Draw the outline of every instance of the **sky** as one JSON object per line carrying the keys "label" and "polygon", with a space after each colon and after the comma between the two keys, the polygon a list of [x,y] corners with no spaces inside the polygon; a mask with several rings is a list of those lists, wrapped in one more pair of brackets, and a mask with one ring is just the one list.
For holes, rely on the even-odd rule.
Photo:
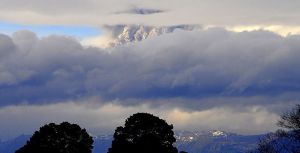
{"label": "sky", "polygon": [[[31,134],[45,123],[67,121],[79,124],[93,135],[112,134],[116,127],[124,124],[125,119],[134,113],[141,112],[148,112],[163,118],[177,130],[203,131],[208,130],[222,130],[242,134],[258,134],[278,130],[276,123],[281,114],[293,108],[296,104],[300,104],[300,15],[300,2],[293,0],[226,0],[222,1],[212,0],[112,0],[108,1],[100,0],[53,0],[49,1],[31,0],[24,1],[16,0],[0,0],[0,123],[0,139],[8,139],[23,134]],[[109,27],[119,27],[119,25],[137,25],[154,26],[199,25],[196,30],[175,30],[174,32],[153,37],[142,41],[110,48],[100,46],[119,37],[115,34],[118,29]]]}
{"label": "sky", "polygon": [[11,35],[15,32],[18,31],[26,30],[34,32],[40,37],[42,37],[50,35],[66,35],[73,36],[78,38],[82,38],[93,37],[101,35],[101,30],[99,27],[91,26],[73,26],[53,25],[36,25],[24,24],[16,23],[10,22],[12,23],[6,22],[0,22],[1,29],[1,33]]}

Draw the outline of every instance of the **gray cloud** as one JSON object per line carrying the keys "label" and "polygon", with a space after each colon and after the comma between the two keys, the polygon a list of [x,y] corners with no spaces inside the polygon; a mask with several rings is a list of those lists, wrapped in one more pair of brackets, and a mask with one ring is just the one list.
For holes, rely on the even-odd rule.
{"label": "gray cloud", "polygon": [[147,112],[152,113],[166,120],[171,124],[173,124],[176,130],[207,130],[218,129],[227,130],[231,132],[236,132],[244,134],[254,134],[272,131],[276,129],[274,122],[278,119],[278,115],[269,111],[263,107],[259,106],[244,107],[242,111],[234,107],[220,107],[197,111],[189,111],[176,107],[171,107],[165,104],[158,107],[152,107],[146,104],[142,104],[131,106],[124,106],[116,104],[114,101],[108,102],[103,102],[103,105],[99,105],[99,100],[93,99],[81,99],[80,103],[72,101],[61,102],[56,104],[38,105],[27,105],[9,106],[0,108],[0,121],[4,124],[0,128],[1,131],[0,136],[2,138],[9,138],[23,134],[31,134],[39,127],[46,123],[53,122],[59,123],[60,122],[67,121],[79,124],[94,135],[103,134],[112,134],[114,129],[118,126],[123,125],[126,118],[132,114],[139,112]]}
{"label": "gray cloud", "polygon": [[4,58],[13,52],[14,52],[15,48],[15,46],[11,38],[6,35],[1,34],[0,37],[0,57],[1,59]]}
{"label": "gray cloud", "polygon": [[[19,31],[11,36],[0,35],[0,49],[1,53],[0,68],[0,122],[5,124],[0,129],[4,132],[3,137],[9,137],[22,133],[29,133],[46,122],[60,122],[66,120],[81,124],[96,134],[106,132],[123,123],[124,119],[132,113],[143,111],[154,113],[166,119],[178,129],[202,130],[211,129],[222,129],[242,133],[259,133],[274,130],[278,115],[300,102],[300,73],[298,69],[300,54],[300,35],[295,35],[283,37],[270,32],[262,31],[236,33],[220,29],[209,29],[196,31],[178,31],[150,38],[143,41],[107,49],[84,47],[74,38],[65,36],[51,36],[39,38],[33,33],[28,31]],[[21,131],[17,129],[21,126],[24,127]]]}
{"label": "gray cloud", "polygon": [[[300,2],[293,0],[288,0],[284,1],[276,0],[246,0],[242,1],[236,0],[227,0],[223,1],[209,0],[193,1],[195,0],[166,0],[162,1],[154,0],[112,0],[108,1],[100,0],[75,0],[55,1],[42,2],[37,0],[24,1],[14,0],[1,0],[0,13],[0,20],[20,23],[35,24],[69,24],[89,25],[116,24],[139,24],[162,25],[187,24],[222,25],[239,25],[243,24],[248,25],[299,25],[299,10]],[[167,12],[148,15],[134,15],[131,13],[138,14],[146,14],[158,12],[154,10],[168,10]],[[127,14],[111,14],[111,12],[121,12],[125,10],[130,10]],[[133,6],[139,6],[139,8],[152,8],[150,9],[143,9],[131,10]]]}
{"label": "gray cloud", "polygon": [[132,14],[143,15],[147,15],[161,13],[165,12],[165,10],[156,9],[146,8],[134,7],[128,10],[117,12],[114,14]]}
{"label": "gray cloud", "polygon": [[[212,97],[272,96],[276,97],[286,94],[299,92],[300,86],[300,74],[296,65],[300,64],[298,59],[300,55],[298,51],[300,39],[298,35],[284,37],[265,31],[261,31],[238,33],[231,32],[221,29],[211,29],[207,30],[189,32],[180,31],[156,37],[134,44],[122,46],[107,50],[89,47],[84,47],[73,38],[62,36],[50,36],[39,39],[31,32],[22,31],[14,34],[12,38],[3,35],[0,48],[9,48],[2,51],[12,53],[0,62],[0,91],[1,105],[6,105],[25,102],[34,103],[45,101],[45,102],[93,96],[97,96],[107,99],[138,99],[171,98],[181,97],[194,99]],[[13,51],[7,46],[13,46]]]}

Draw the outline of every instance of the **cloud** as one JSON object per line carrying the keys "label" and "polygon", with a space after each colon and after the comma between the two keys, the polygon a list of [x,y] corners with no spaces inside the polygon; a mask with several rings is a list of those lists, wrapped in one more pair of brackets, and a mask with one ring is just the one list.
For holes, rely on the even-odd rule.
{"label": "cloud", "polygon": [[137,42],[142,41],[149,38],[169,33],[171,33],[177,30],[181,30],[190,31],[202,29],[200,25],[184,25],[162,26],[158,26],[136,25],[105,25],[104,27],[103,25],[104,34],[100,36],[92,38],[88,38],[83,40],[82,43],[86,45],[97,46],[101,48],[108,48]]}
{"label": "cloud", "polygon": [[274,124],[278,118],[277,114],[270,112],[263,107],[247,107],[242,111],[235,108],[226,107],[214,108],[201,111],[187,111],[180,108],[172,107],[165,105],[161,105],[161,107],[152,107],[146,104],[142,104],[131,106],[125,106],[119,105],[112,101],[101,105],[98,103],[94,103],[93,99],[87,99],[80,102],[69,101],[55,104],[39,105],[27,105],[9,106],[0,108],[0,120],[3,124],[0,128],[1,131],[0,138],[9,138],[23,134],[31,134],[41,126],[47,123],[52,122],[61,123],[59,122],[67,121],[78,124],[85,128],[94,135],[105,134],[112,134],[115,128],[124,124],[126,118],[135,113],[140,112],[148,112],[156,115],[166,120],[169,124],[173,124],[176,130],[197,130],[201,131],[217,129],[227,130],[231,132],[236,132],[244,134],[253,134],[267,132],[277,129]]}
{"label": "cloud", "polygon": [[124,11],[117,12],[114,14],[134,14],[143,15],[147,15],[161,13],[165,12],[164,10],[156,9],[146,8],[132,7],[134,8]]}
{"label": "cloud", "polygon": [[[194,24],[213,25],[221,26],[228,25],[234,26],[243,24],[246,25],[299,25],[299,10],[300,2],[292,0],[283,1],[277,0],[267,0],[262,2],[261,0],[247,0],[243,1],[235,0],[218,1],[214,0],[203,0],[199,1],[189,0],[166,0],[162,1],[154,0],[122,0],[124,1],[114,0],[107,1],[101,0],[75,0],[55,1],[41,2],[36,0],[32,0],[25,2],[17,0],[2,0],[2,5],[0,7],[0,20],[25,24],[48,24],[53,25],[53,23],[61,25],[93,25],[95,26],[107,24],[137,24],[160,25]],[[124,12],[125,9],[129,13],[117,14],[112,14],[112,12]],[[169,10],[162,13],[156,13],[162,10]],[[138,9],[132,9],[132,6],[138,6]],[[150,15],[141,15],[139,14],[155,13]]]}
{"label": "cloud", "polygon": [[270,26],[266,25],[251,25],[247,26],[238,26],[228,27],[226,28],[232,31],[238,32],[251,31],[264,30],[273,32],[278,34],[282,36],[284,36],[300,34],[300,27],[298,26],[291,26],[273,25]]}
{"label": "cloud", "polygon": [[[14,132],[4,132],[7,136],[23,132],[28,133],[46,122],[67,120],[79,123],[96,133],[112,130],[116,126],[123,122],[126,117],[135,112],[140,111],[152,112],[159,115],[175,125],[179,129],[198,129],[202,130],[214,128],[226,129],[230,131],[244,133],[258,133],[273,130],[279,114],[293,106],[299,103],[300,75],[298,68],[300,55],[299,51],[300,35],[292,35],[283,37],[274,33],[265,31],[243,32],[237,33],[218,28],[194,31],[178,31],[146,39],[146,40],[109,49],[82,46],[75,38],[55,35],[39,38],[34,33],[27,31],[19,31],[11,36],[5,35],[0,35],[0,49],[3,56],[0,62],[0,122],[4,123],[3,129],[10,129]],[[18,132],[21,123],[24,128]],[[201,119],[201,124],[195,121]]]}
{"label": "cloud", "polygon": [[[189,0],[150,0],[112,0],[108,1],[98,0],[71,0],[42,2],[37,0],[22,1],[16,0],[2,0],[0,8],[0,21],[32,25],[79,25],[88,26],[119,25],[110,28],[112,38],[95,38],[83,41],[84,44],[95,44],[99,41],[106,43],[119,37],[125,25],[141,25],[167,27],[175,25],[203,25],[204,30],[194,31],[177,31],[155,37],[150,37],[145,40],[141,39],[142,35],[137,34],[135,42],[107,49],[84,46],[74,37],[53,35],[39,38],[35,33],[28,31],[19,31],[10,36],[0,33],[0,117],[2,136],[7,137],[22,133],[30,133],[43,124],[52,121],[60,122],[66,120],[78,123],[95,133],[110,131],[118,125],[122,124],[125,118],[134,112],[143,111],[154,113],[174,124],[177,129],[222,129],[243,133],[258,133],[273,130],[278,114],[294,105],[299,104],[300,94],[299,50],[300,46],[299,25],[300,2],[289,0],[285,1],[273,0],[262,1],[258,0],[228,0],[224,1],[206,0],[199,1]],[[204,28],[206,27],[223,27],[237,32],[228,31],[222,28]],[[129,34],[138,31],[128,29]],[[121,40],[131,40],[125,36]]]}
{"label": "cloud", "polygon": [[[14,34],[12,38],[3,34],[0,48],[8,48],[9,56],[0,62],[0,91],[1,105],[15,104],[25,102],[33,103],[43,101],[56,101],[60,99],[74,99],[82,97],[97,96],[107,99],[132,99],[171,98],[181,97],[188,98],[200,98],[224,96],[272,96],[277,97],[287,93],[299,93],[300,74],[295,66],[300,64],[298,59],[300,55],[298,51],[300,39],[298,35],[283,37],[270,32],[262,31],[236,33],[220,29],[210,29],[197,31],[177,31],[173,33],[151,38],[141,42],[109,49],[102,49],[90,47],[83,47],[76,39],[64,36],[53,36],[38,38],[31,32],[22,31]],[[7,49],[2,50],[7,53]]]}
{"label": "cloud", "polygon": [[6,35],[2,34],[0,36],[0,57],[1,59],[6,57],[7,56],[11,53],[14,52],[15,48],[15,46],[11,38]]}

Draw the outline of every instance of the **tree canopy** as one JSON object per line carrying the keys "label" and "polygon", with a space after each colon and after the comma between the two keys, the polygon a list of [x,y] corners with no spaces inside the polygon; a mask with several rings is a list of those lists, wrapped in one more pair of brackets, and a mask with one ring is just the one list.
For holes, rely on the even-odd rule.
{"label": "tree canopy", "polygon": [[31,138],[30,139],[25,145],[15,152],[16,153],[91,153],[92,151],[93,145],[93,140],[91,136],[87,133],[85,129],[81,129],[80,126],[79,126],[75,124],[71,124],[67,122],[64,122],[58,125],[54,123],[47,124],[40,128],[40,130],[35,132]]}
{"label": "tree canopy", "polygon": [[121,126],[116,128],[114,135],[114,139],[112,142],[111,148],[109,148],[108,153],[176,153],[178,152],[177,148],[172,145],[176,140],[174,136],[173,126],[166,123],[166,121],[147,113],[137,113],[129,117],[125,122],[125,126],[123,127]]}
{"label": "tree canopy", "polygon": [[278,123],[279,126],[287,129],[292,132],[292,136],[296,139],[300,141],[300,105],[296,105],[296,107],[291,111],[286,113],[281,116],[281,120]]}

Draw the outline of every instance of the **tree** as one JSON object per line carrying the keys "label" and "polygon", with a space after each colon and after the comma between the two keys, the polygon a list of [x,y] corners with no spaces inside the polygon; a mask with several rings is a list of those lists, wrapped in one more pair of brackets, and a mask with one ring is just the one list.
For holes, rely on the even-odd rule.
{"label": "tree", "polygon": [[300,141],[300,105],[296,105],[296,107],[290,112],[288,112],[282,115],[281,118],[281,119],[278,123],[278,124],[280,127],[288,129],[292,133],[289,135]]}
{"label": "tree", "polygon": [[138,113],[129,117],[125,122],[125,126],[123,127],[121,126],[116,128],[114,135],[114,139],[112,142],[111,148],[109,148],[108,153],[178,153],[178,149],[172,145],[176,140],[174,136],[174,132],[172,131],[173,127],[172,125],[168,125],[165,121],[151,114],[145,113]]}
{"label": "tree", "polygon": [[27,143],[27,144],[15,152],[16,153],[91,153],[93,148],[92,143],[93,145],[93,140],[91,136],[87,133],[85,129],[81,129],[80,126],[79,126],[75,124],[71,124],[67,122],[64,122],[60,124],[59,125],[52,123],[42,126],[39,131],[36,131]]}
{"label": "tree", "polygon": [[276,131],[275,133],[268,134],[268,135],[259,141],[257,150],[253,152],[260,153],[299,153],[300,151],[300,105],[296,105],[296,106],[293,110],[282,115],[280,120],[278,121],[277,125],[283,128],[287,130],[285,130],[281,129]]}

